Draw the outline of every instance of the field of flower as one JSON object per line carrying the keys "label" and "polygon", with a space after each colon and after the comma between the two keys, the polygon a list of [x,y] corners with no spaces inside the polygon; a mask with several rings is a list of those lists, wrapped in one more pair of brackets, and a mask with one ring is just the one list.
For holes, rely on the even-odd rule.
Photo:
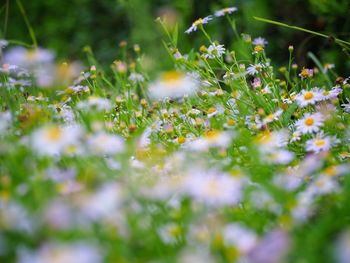
{"label": "field of flower", "polygon": [[[147,61],[140,45],[125,42],[120,43],[121,54],[108,69],[101,66],[88,47],[84,50],[90,64],[86,66],[79,62],[58,63],[51,51],[41,47],[30,48],[19,46],[5,40],[0,40],[0,262],[39,263],[97,263],[104,262],[135,263],[212,263],[216,262],[269,263],[350,262],[350,130],[350,77],[337,75],[334,65],[309,53],[315,67],[310,68],[296,64],[294,46],[284,51],[288,59],[283,67],[277,67],[264,51],[269,49],[269,39],[238,32],[235,19],[236,7],[228,7],[193,22],[184,33],[160,18],[156,21],[164,31],[164,42],[158,48],[166,50],[173,62],[173,67],[154,74],[147,73]],[[217,20],[230,27],[236,46],[231,48],[214,39],[207,29]],[[188,50],[179,50],[178,35],[190,37],[204,36],[205,42]],[[350,48],[350,42],[334,39],[343,51],[345,60]]]}

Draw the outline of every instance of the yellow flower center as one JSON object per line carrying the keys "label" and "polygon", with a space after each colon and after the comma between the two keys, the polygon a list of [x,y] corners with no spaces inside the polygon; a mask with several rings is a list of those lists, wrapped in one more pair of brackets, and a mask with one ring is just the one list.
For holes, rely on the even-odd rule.
{"label": "yellow flower center", "polygon": [[51,141],[55,141],[59,140],[62,136],[62,132],[60,128],[58,127],[51,127],[53,128],[49,128],[47,132],[47,138]]}
{"label": "yellow flower center", "polygon": [[304,95],[304,99],[307,100],[309,100],[313,98],[314,96],[312,92],[306,92]]}
{"label": "yellow flower center", "polygon": [[212,107],[208,109],[207,113],[210,114],[216,112],[216,108],[214,107]]}
{"label": "yellow flower center", "polygon": [[324,145],[325,145],[325,140],[321,139],[319,141],[318,139],[315,143],[316,146],[320,147]]}
{"label": "yellow flower center", "polygon": [[227,125],[232,126],[236,123],[235,122],[233,119],[228,119],[227,121]]}
{"label": "yellow flower center", "polygon": [[180,138],[179,136],[177,140],[178,142],[178,143],[182,144],[186,142],[186,138],[184,136],[180,136]]}
{"label": "yellow flower center", "polygon": [[36,58],[37,56],[37,54],[36,50],[32,49],[34,50],[29,50],[25,53],[27,54],[25,55],[28,60],[32,60]]}
{"label": "yellow flower center", "polygon": [[203,24],[203,19],[201,18],[197,19],[193,24],[195,26],[199,26],[197,25]]}
{"label": "yellow flower center", "polygon": [[311,126],[315,123],[314,122],[313,118],[309,117],[311,118],[307,118],[304,123],[306,124],[304,125]]}
{"label": "yellow flower center", "polygon": [[206,132],[205,137],[209,140],[214,140],[218,137],[220,133],[219,132],[214,130],[209,130],[211,131]]}
{"label": "yellow flower center", "polygon": [[258,45],[254,48],[255,52],[259,53],[263,51],[264,50],[262,46],[260,45]]}
{"label": "yellow flower center", "polygon": [[183,74],[180,72],[173,70],[171,71],[169,71],[162,74],[161,79],[166,82],[173,82],[177,81],[183,77]]}

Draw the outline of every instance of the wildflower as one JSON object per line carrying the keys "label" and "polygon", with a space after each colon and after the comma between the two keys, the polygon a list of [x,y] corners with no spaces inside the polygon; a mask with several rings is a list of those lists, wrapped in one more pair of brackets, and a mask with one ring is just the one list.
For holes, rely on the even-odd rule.
{"label": "wildflower", "polygon": [[237,11],[237,8],[235,7],[229,7],[216,11],[214,15],[217,17],[225,16],[227,14],[232,14],[232,13]]}
{"label": "wildflower", "polygon": [[[64,90],[65,93],[68,94],[74,94],[85,93],[89,93],[90,91],[89,87],[85,85],[73,85],[75,86],[71,86]],[[60,91],[58,94],[62,94]]]}
{"label": "wildflower", "polygon": [[279,131],[269,132],[265,132],[259,135],[257,139],[257,143],[259,147],[259,150],[264,153],[272,153],[276,150],[286,145],[287,145],[288,139],[288,134],[285,130],[281,130]]}
{"label": "wildflower", "polygon": [[266,117],[263,120],[263,124],[267,124],[279,119],[283,112],[284,111],[280,109],[275,112],[270,114]]}
{"label": "wildflower", "polygon": [[344,111],[348,113],[350,113],[350,101],[347,99],[346,99],[348,103],[341,104],[342,107],[344,107]]}
{"label": "wildflower", "polygon": [[251,75],[253,76],[259,74],[257,73],[261,72],[262,68],[262,66],[259,62],[258,64],[251,65],[247,68],[246,73],[246,74]]}
{"label": "wildflower", "polygon": [[177,71],[169,71],[162,74],[158,80],[150,84],[149,91],[152,98],[156,99],[173,98],[173,99],[180,98],[186,95],[193,95],[197,91],[198,87],[198,82],[192,77],[181,72]]}
{"label": "wildflower", "polygon": [[291,152],[283,149],[279,149],[272,152],[266,156],[267,160],[272,163],[277,164],[287,164],[291,162],[294,158],[294,154]]}
{"label": "wildflower", "polygon": [[260,78],[254,78],[253,82],[252,83],[253,88],[260,88],[261,86],[261,82]]}
{"label": "wildflower", "polygon": [[252,43],[254,46],[258,46],[265,47],[268,43],[264,38],[260,37],[256,38],[255,38]]}
{"label": "wildflower", "polygon": [[163,242],[167,244],[172,244],[176,243],[181,234],[182,231],[179,225],[174,223],[170,223],[158,229],[158,233]]}
{"label": "wildflower", "polygon": [[301,72],[299,73],[299,77],[301,77],[301,79],[304,79],[313,77],[314,73],[314,70],[312,69],[303,68]]}
{"label": "wildflower", "polygon": [[295,100],[300,107],[304,107],[310,104],[314,104],[322,99],[322,94],[319,89],[319,88],[316,87],[310,90],[303,90],[298,94],[295,96]]}
{"label": "wildflower", "polygon": [[135,84],[136,83],[140,83],[144,82],[144,78],[142,74],[134,73],[135,72],[131,73],[129,77],[128,78],[129,80]]}
{"label": "wildflower", "polygon": [[271,94],[272,93],[271,88],[269,85],[266,85],[262,90],[261,88],[261,93],[264,94]]}
{"label": "wildflower", "polygon": [[91,110],[104,111],[108,111],[112,109],[112,106],[109,100],[105,98],[91,96],[87,99],[89,100],[81,101],[80,100],[77,104],[77,108],[83,110]]}
{"label": "wildflower", "polygon": [[51,51],[44,49],[40,48],[34,49],[28,49],[21,47],[14,47],[4,54],[4,58],[3,59],[4,63],[6,63],[26,68],[36,67],[42,65],[49,64],[53,62],[55,56],[54,55]]}
{"label": "wildflower", "polygon": [[214,147],[220,148],[224,148],[228,147],[231,141],[232,137],[232,135],[228,132],[222,132],[214,130],[209,130],[204,136],[204,137],[199,138],[187,143],[187,144],[183,145],[194,151],[206,151],[210,148],[216,148]]}
{"label": "wildflower", "polygon": [[31,137],[31,145],[34,151],[36,151],[40,155],[49,155],[53,156],[62,154],[66,152],[71,147],[77,144],[82,135],[82,129],[78,126],[65,126],[63,127],[51,125],[51,126],[42,127],[35,131],[34,132]]}
{"label": "wildflower", "polygon": [[97,221],[105,219],[109,219],[113,220],[113,216],[117,213],[120,213],[119,208],[121,207],[123,200],[123,194],[122,187],[118,183],[112,182],[107,182],[102,185],[98,187],[98,188],[95,192],[83,197],[79,201],[78,205],[81,211],[88,219],[93,221]]}
{"label": "wildflower", "polygon": [[21,263],[35,262],[38,263],[50,262],[55,263],[72,263],[76,262],[89,263],[99,263],[103,262],[101,253],[99,249],[91,244],[83,242],[77,242],[70,244],[47,242],[42,245],[37,251],[28,251],[20,250],[19,258],[18,262]]}
{"label": "wildflower", "polygon": [[241,191],[243,186],[243,182],[241,178],[236,177],[223,173],[214,170],[204,171],[199,169],[192,171],[184,178],[183,185],[183,189],[184,193],[192,197],[197,201],[207,205],[216,207],[219,206],[229,205],[233,205],[237,204],[240,200],[242,195]]}
{"label": "wildflower", "polygon": [[10,111],[6,111],[4,112],[0,112],[0,132],[3,133],[9,128],[12,121],[12,115]]}
{"label": "wildflower", "polygon": [[119,152],[123,151],[124,147],[124,141],[119,136],[105,133],[103,132],[98,132],[98,133],[91,136],[88,140],[88,145],[91,150],[92,155],[93,154],[107,154],[107,155],[119,153]]}
{"label": "wildflower", "polygon": [[338,142],[338,141],[335,137],[325,136],[323,134],[319,134],[314,138],[307,141],[306,142],[306,151],[311,152],[318,153],[322,151],[327,151],[331,149],[332,145]]}
{"label": "wildflower", "polygon": [[191,27],[186,30],[186,31],[184,32],[188,34],[197,30],[198,26],[205,24],[207,24],[211,19],[212,21],[212,16],[208,16],[206,17],[197,19],[196,21],[192,23]]}
{"label": "wildflower", "polygon": [[291,143],[297,141],[299,141],[301,138],[301,132],[297,131],[293,132],[293,133],[290,139],[290,141]]}
{"label": "wildflower", "polygon": [[335,179],[329,176],[324,175],[320,175],[310,186],[309,189],[313,194],[318,195],[323,195],[331,193],[337,192],[340,190],[340,186]]}
{"label": "wildflower", "polygon": [[296,124],[297,131],[302,133],[303,134],[315,132],[318,132],[323,125],[324,119],[323,115],[319,113],[309,114],[311,113],[306,113],[303,118],[297,121]]}
{"label": "wildflower", "polygon": [[212,44],[211,44],[207,50],[207,54],[204,55],[206,59],[207,58],[213,59],[216,58],[221,58],[225,51],[224,45],[218,45],[214,43]]}
{"label": "wildflower", "polygon": [[328,72],[328,70],[335,68],[335,65],[333,64],[327,63],[323,65],[323,71],[324,73]]}
{"label": "wildflower", "polygon": [[342,93],[342,89],[340,87],[336,86],[334,87],[330,90],[320,90],[321,100],[331,100],[337,98],[340,93]]}
{"label": "wildflower", "polygon": [[247,253],[256,245],[258,240],[257,236],[254,231],[251,230],[239,224],[237,224],[231,223],[233,224],[226,225],[223,229],[223,236],[224,244],[227,246],[234,246],[239,252],[243,254]]}

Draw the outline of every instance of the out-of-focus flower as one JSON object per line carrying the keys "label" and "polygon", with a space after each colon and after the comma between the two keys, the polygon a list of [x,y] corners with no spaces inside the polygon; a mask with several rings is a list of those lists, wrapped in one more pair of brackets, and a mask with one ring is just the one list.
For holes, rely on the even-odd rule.
{"label": "out-of-focus flower", "polygon": [[228,8],[224,8],[220,10],[216,11],[214,15],[217,17],[225,16],[227,14],[231,14],[237,11],[237,8],[235,7],[226,7]]}
{"label": "out-of-focus flower", "polygon": [[79,101],[77,104],[77,108],[79,109],[86,110],[93,110],[104,111],[108,111],[112,109],[111,101],[105,98],[90,96],[87,100],[83,101]]}
{"label": "out-of-focus flower", "polygon": [[212,20],[212,16],[208,16],[206,17],[197,19],[196,21],[192,23],[191,27],[186,30],[186,31],[184,32],[188,34],[197,30],[198,26],[206,24],[211,20]]}
{"label": "out-of-focus flower", "polygon": [[116,135],[109,134],[102,132],[98,132],[98,133],[91,136],[88,140],[88,144],[90,151],[91,154],[105,154],[109,155],[119,153],[123,151],[124,149],[124,143],[123,139]]}
{"label": "out-of-focus flower", "polygon": [[56,156],[70,151],[70,148],[76,146],[83,133],[82,129],[78,126],[65,126],[63,127],[52,125],[48,126],[42,127],[32,133],[31,140],[31,145],[34,151],[40,155],[49,155]]}
{"label": "out-of-focus flower", "polygon": [[237,224],[231,223],[233,224],[226,225],[223,229],[223,240],[225,245],[228,246],[233,246],[243,255],[247,253],[256,246],[258,240],[257,236],[254,231],[251,230],[239,224]]}
{"label": "out-of-focus flower", "polygon": [[327,151],[331,149],[332,145],[333,145],[339,142],[335,137],[325,136],[323,134],[319,134],[314,138],[307,141],[306,142],[306,151],[311,152],[318,153],[322,151]]}
{"label": "out-of-focus flower", "polygon": [[256,38],[255,38],[252,43],[254,46],[260,46],[265,47],[268,43],[264,38],[260,37]]}
{"label": "out-of-focus flower", "polygon": [[52,242],[43,244],[37,251],[20,250],[18,263],[48,263],[46,262],[55,263],[74,263],[78,262],[83,263],[98,263],[102,262],[102,255],[99,249],[95,246],[91,244],[83,242],[76,242],[71,244],[51,243]]}
{"label": "out-of-focus flower", "polygon": [[178,71],[170,71],[162,74],[158,80],[150,84],[149,90],[151,98],[158,99],[163,99],[168,97],[171,98],[180,98],[186,95],[193,95],[197,91],[198,87],[198,83],[195,79],[190,76]]}
{"label": "out-of-focus flower", "polygon": [[241,178],[231,176],[225,173],[221,173],[216,171],[204,171],[199,169],[199,170],[190,171],[190,173],[184,178],[183,185],[183,189],[184,193],[194,198],[194,200],[207,205],[216,207],[218,206],[231,205],[235,205],[241,200],[242,192],[243,182]]}

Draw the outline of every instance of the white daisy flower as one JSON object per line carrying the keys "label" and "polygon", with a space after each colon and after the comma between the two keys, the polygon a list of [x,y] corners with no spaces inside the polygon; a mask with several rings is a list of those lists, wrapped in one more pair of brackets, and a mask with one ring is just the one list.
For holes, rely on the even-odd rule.
{"label": "white daisy flower", "polygon": [[5,112],[0,112],[0,132],[2,133],[6,131],[10,126],[12,121],[12,115],[10,111],[3,111]]}
{"label": "white daisy flower", "polygon": [[47,262],[54,263],[73,263],[77,262],[86,263],[99,263],[103,262],[102,258],[103,259],[101,251],[93,245],[85,242],[80,241],[73,243],[59,243],[47,242],[42,245],[37,251],[28,251],[22,248],[19,252],[19,257],[18,262],[21,263],[35,262],[36,263],[43,263]]}
{"label": "white daisy flower", "polygon": [[255,38],[252,43],[254,46],[258,46],[259,45],[263,47],[265,47],[268,43],[264,38],[260,37],[256,38]]}
{"label": "white daisy flower", "polygon": [[264,125],[272,122],[276,120],[279,120],[281,115],[282,115],[283,111],[284,110],[280,109],[275,112],[270,114],[266,117],[263,119],[263,123]]}
{"label": "white daisy flower", "polygon": [[111,103],[108,99],[99,97],[91,96],[87,99],[89,100],[81,101],[80,100],[77,104],[77,108],[83,110],[91,110],[104,111],[108,111],[112,109],[112,107]]}
{"label": "white daisy flower", "polygon": [[310,90],[302,90],[299,94],[295,96],[295,100],[297,103],[299,107],[304,107],[310,104],[314,104],[319,101],[322,100],[322,93],[319,89],[319,88],[316,87]]}
{"label": "white daisy flower", "polygon": [[212,16],[208,16],[206,17],[197,19],[196,21],[192,23],[191,27],[186,30],[185,33],[189,34],[190,33],[196,31],[199,25],[207,24],[211,19],[212,21]]}
{"label": "white daisy flower", "polygon": [[221,17],[226,15],[227,14],[232,14],[232,13],[237,11],[237,8],[235,7],[229,7],[216,11],[214,15],[217,17]]}
{"label": "white daisy flower", "polygon": [[301,138],[301,134],[302,136],[301,132],[297,131],[293,132],[291,137],[290,139],[290,143],[297,141],[299,141]]}
{"label": "white daisy flower", "polygon": [[297,121],[295,125],[296,125],[296,130],[301,133],[304,134],[315,132],[318,132],[323,125],[324,123],[324,116],[320,113],[313,113],[315,114],[306,113],[303,118]]}
{"label": "white daisy flower", "polygon": [[350,101],[347,99],[346,99],[348,103],[345,103],[340,106],[344,107],[344,111],[348,113],[350,113]]}
{"label": "white daisy flower", "polygon": [[207,54],[204,55],[206,59],[207,58],[212,59],[217,58],[221,58],[225,51],[224,45],[218,45],[214,43],[212,44],[211,44],[207,50]]}
{"label": "white daisy flower", "polygon": [[133,72],[133,74],[132,72],[128,78],[129,80],[135,84],[136,83],[140,83],[144,82],[145,79],[144,78],[142,74],[136,73]]}
{"label": "white daisy flower", "polygon": [[248,253],[251,249],[257,245],[258,241],[258,237],[257,237],[256,233],[249,229],[238,224],[229,224],[224,227],[223,232],[223,236],[224,244],[227,246],[234,246],[239,252],[243,254]]}
{"label": "white daisy flower", "polygon": [[342,89],[340,87],[336,86],[334,87],[330,90],[320,90],[321,100],[331,100],[337,98],[338,96],[342,91]]}
{"label": "white daisy flower", "polygon": [[242,192],[243,182],[241,178],[235,177],[228,174],[212,170],[208,171],[200,170],[194,170],[189,173],[184,179],[183,184],[183,189],[184,193],[190,196],[195,200],[199,202],[207,205],[216,207],[219,206],[232,205],[236,205],[240,201],[242,196]]}
{"label": "white daisy flower", "polygon": [[177,71],[169,71],[162,74],[159,79],[150,84],[149,90],[150,96],[154,99],[158,99],[171,98],[175,99],[177,98],[181,98],[186,95],[191,96],[197,91],[198,87],[198,82],[192,77],[181,72]]}
{"label": "white daisy flower", "polygon": [[107,154],[107,155],[119,153],[119,152],[123,151],[124,147],[124,142],[122,138],[116,135],[110,134],[108,134],[104,132],[98,132],[90,137],[88,140],[88,145],[90,149],[92,154]]}
{"label": "white daisy flower", "polygon": [[72,126],[67,126],[63,127],[50,125],[52,126],[48,126],[40,128],[33,133],[31,137],[31,145],[34,151],[35,151],[40,155],[52,155],[50,156],[58,155],[69,152],[71,147],[75,147],[77,143],[83,134],[82,130],[78,125]]}
{"label": "white daisy flower", "polygon": [[251,75],[253,76],[259,74],[257,73],[261,72],[263,66],[261,65],[263,64],[258,63],[258,64],[251,65],[253,64],[251,64],[246,70],[246,74]]}
{"label": "white daisy flower", "polygon": [[306,151],[311,152],[318,153],[322,151],[326,151],[330,150],[333,145],[339,142],[337,138],[336,140],[336,137],[324,136],[322,133],[314,138],[307,141],[306,142]]}
{"label": "white daisy flower", "polygon": [[286,146],[288,142],[288,135],[287,131],[283,130],[278,131],[270,132],[265,132],[261,134],[260,135],[257,139],[257,144],[259,148],[259,150],[263,153],[274,153],[274,152],[282,147]]}
{"label": "white daisy flower", "polygon": [[184,144],[183,147],[187,148],[194,151],[206,151],[210,148],[226,148],[230,145],[232,138],[233,137],[231,133],[227,132],[221,132],[213,130],[209,130],[203,137],[190,141],[189,142]]}

